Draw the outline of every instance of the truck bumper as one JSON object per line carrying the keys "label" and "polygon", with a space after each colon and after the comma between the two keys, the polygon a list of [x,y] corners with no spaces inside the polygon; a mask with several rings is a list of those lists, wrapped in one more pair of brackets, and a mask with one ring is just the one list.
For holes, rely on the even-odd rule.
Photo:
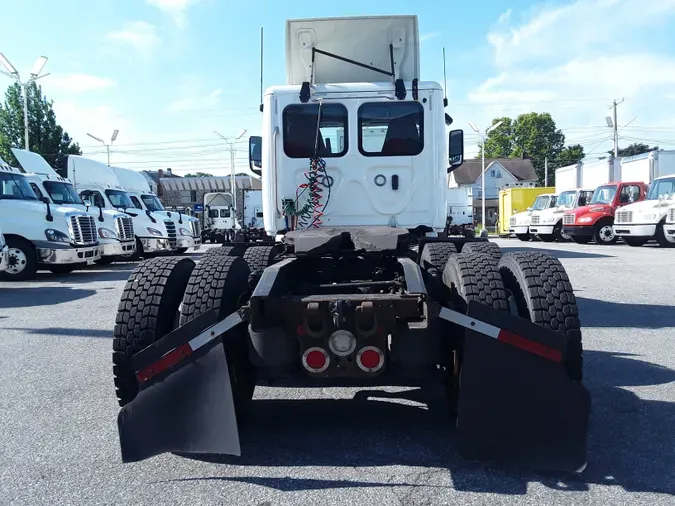
{"label": "truck bumper", "polygon": [[667,240],[671,242],[675,243],[675,223],[666,223],[664,226],[664,234]]}
{"label": "truck bumper", "polygon": [[509,233],[511,234],[515,234],[519,235],[524,234],[528,234],[529,232],[529,226],[525,225],[523,226],[513,226],[509,228]]}
{"label": "truck bumper", "polygon": [[121,242],[116,240],[111,242],[101,243],[101,257],[111,256],[128,255],[134,253],[136,249],[136,245],[135,240]]}
{"label": "truck bumper", "polygon": [[1,248],[0,249],[0,272],[6,270],[8,266],[9,262],[9,247],[6,245]]}
{"label": "truck bumper", "polygon": [[617,224],[615,223],[613,227],[615,234],[619,236],[640,237],[651,237],[655,235],[656,231],[656,224]]}
{"label": "truck bumper", "polygon": [[55,245],[52,243],[45,243],[50,246],[42,246],[38,245],[37,250],[38,263],[50,265],[85,263],[90,265],[101,258],[101,250],[100,246],[79,247],[74,247],[70,245]]}
{"label": "truck bumper", "polygon": [[142,245],[144,253],[153,253],[170,252],[174,250],[172,247],[168,238],[158,238],[138,237]]}
{"label": "truck bumper", "polygon": [[594,230],[594,226],[577,226],[579,225],[569,226],[563,226],[563,232],[571,236],[582,237],[588,237],[593,236]]}
{"label": "truck bumper", "polygon": [[199,250],[202,242],[201,238],[197,237],[185,236],[178,236],[176,243],[177,245],[177,249],[186,248],[191,249],[189,248],[194,248],[194,250]]}
{"label": "truck bumper", "polygon": [[533,226],[529,226],[529,233],[535,234],[552,235],[554,229],[554,225],[535,225]]}

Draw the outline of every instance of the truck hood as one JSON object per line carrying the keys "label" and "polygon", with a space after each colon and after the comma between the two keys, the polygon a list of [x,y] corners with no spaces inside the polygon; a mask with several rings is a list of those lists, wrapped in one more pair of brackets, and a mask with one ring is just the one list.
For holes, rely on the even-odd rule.
{"label": "truck hood", "polygon": [[668,207],[675,204],[675,202],[672,198],[668,200],[662,200],[660,206],[658,200],[646,200],[627,205],[620,208],[620,210],[625,211],[632,211],[635,213],[645,213],[649,211],[653,211],[659,213],[664,213]]}
{"label": "truck hood", "polygon": [[524,226],[530,224],[530,217],[533,211],[524,211],[522,212],[516,213],[511,216],[511,223],[515,226]]}
{"label": "truck hood", "polygon": [[22,220],[30,220],[40,218],[44,221],[45,228],[54,228],[62,231],[67,232],[67,215],[73,214],[76,215],[88,215],[83,211],[75,208],[50,204],[50,210],[54,220],[50,222],[46,220],[47,212],[47,205],[39,201],[16,200],[12,201],[12,215],[22,217],[18,219],[14,218],[7,222],[8,230],[18,231],[21,227]]}
{"label": "truck hood", "polygon": [[588,214],[592,212],[593,214],[598,213],[602,213],[604,214],[612,212],[612,206],[605,204],[598,204],[594,205],[589,205],[571,209],[567,209],[564,214],[572,214],[576,217],[580,217],[584,215]]}

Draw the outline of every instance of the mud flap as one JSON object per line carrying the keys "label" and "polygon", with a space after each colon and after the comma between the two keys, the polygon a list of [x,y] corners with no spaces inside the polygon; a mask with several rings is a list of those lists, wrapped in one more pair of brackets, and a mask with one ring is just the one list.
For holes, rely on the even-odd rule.
{"label": "mud flap", "polygon": [[240,455],[239,437],[229,373],[222,340],[225,331],[242,322],[237,313],[197,334],[191,331],[200,326],[204,330],[204,322],[214,318],[214,313],[206,313],[169,334],[155,344],[134,357],[135,368],[142,386],[136,397],[122,408],[118,416],[118,429],[123,463],[140,461],[167,452],[198,453]]}
{"label": "mud flap", "polygon": [[563,364],[566,351],[565,336],[507,313],[475,302],[470,302],[466,316],[443,308],[441,317],[466,327],[459,387],[457,418],[459,453],[465,459],[521,466],[550,471],[581,472],[586,465],[588,427],[590,412],[590,393],[581,383],[570,380]]}

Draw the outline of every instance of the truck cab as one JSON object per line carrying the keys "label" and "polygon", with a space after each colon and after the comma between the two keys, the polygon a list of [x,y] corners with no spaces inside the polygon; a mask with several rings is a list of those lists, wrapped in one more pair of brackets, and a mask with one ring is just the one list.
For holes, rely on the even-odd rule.
{"label": "truck cab", "polygon": [[675,204],[675,174],[654,179],[651,183],[646,198],[642,201],[627,205],[616,213],[614,227],[614,233],[621,238],[630,246],[641,246],[647,243],[653,237],[661,247],[672,247],[675,243],[675,235],[666,232],[666,223],[669,207]]}
{"label": "truck cab", "polygon": [[100,244],[101,256],[97,263],[108,264],[124,255],[131,254],[136,250],[132,218],[124,213],[87,206],[75,189],[71,181],[59,175],[39,154],[20,149],[12,148],[13,153],[25,171],[25,175],[31,187],[39,199],[48,198],[52,204],[64,205],[78,209],[92,215],[96,221],[98,238]]}
{"label": "truck cab", "polygon": [[520,241],[529,241],[530,239],[529,227],[532,213],[556,207],[557,195],[553,193],[545,193],[537,196],[532,206],[523,211],[514,214],[510,217],[509,228],[509,234],[514,234]]}
{"label": "truck cab", "polygon": [[204,213],[203,240],[208,240],[212,243],[221,243],[232,240],[234,236],[234,232],[238,225],[232,205],[233,200],[230,192],[211,192],[205,194],[203,199],[204,205]]}
{"label": "truck cab", "polygon": [[572,238],[563,231],[563,214],[568,210],[587,205],[593,194],[594,189],[576,189],[561,192],[558,196],[556,200],[555,206],[541,211],[536,211],[532,212],[530,219],[529,233],[538,236],[543,242],[551,242],[555,241],[562,242],[570,241]]}
{"label": "truck cab", "polygon": [[68,177],[73,183],[86,205],[112,211],[119,211],[130,216],[133,220],[136,249],[135,253],[123,255],[130,259],[148,255],[171,253],[176,250],[176,228],[173,221],[159,216],[155,217],[149,211],[139,212],[134,205],[125,189],[121,186],[113,170],[105,164],[76,155],[68,155]]}
{"label": "truck cab", "polygon": [[158,198],[151,190],[149,183],[140,172],[119,167],[112,167],[119,182],[127,193],[135,209],[166,219],[172,220],[176,231],[176,247],[175,252],[179,254],[185,253],[190,248],[198,251],[201,246],[201,227],[198,219],[190,216],[180,211],[167,211]]}
{"label": "truck cab", "polygon": [[641,182],[615,182],[600,186],[595,190],[589,204],[566,212],[563,216],[563,232],[571,237],[573,241],[579,244],[587,244],[592,238],[597,245],[614,244],[618,239],[613,228],[615,212],[620,208],[635,202],[642,201],[646,197],[647,186]]}
{"label": "truck cab", "polygon": [[94,218],[87,213],[69,206],[52,205],[51,200],[47,198],[41,201],[32,189],[27,179],[19,169],[12,167],[0,160],[0,224],[8,249],[7,267],[0,275],[0,279],[8,281],[23,281],[35,278],[38,269],[46,269],[56,274],[67,273],[92,263],[100,258],[100,250]]}

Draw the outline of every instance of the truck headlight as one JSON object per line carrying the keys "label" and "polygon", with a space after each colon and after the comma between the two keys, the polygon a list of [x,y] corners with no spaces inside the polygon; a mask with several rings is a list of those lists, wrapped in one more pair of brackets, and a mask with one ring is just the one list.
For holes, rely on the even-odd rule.
{"label": "truck headlight", "polygon": [[647,214],[643,217],[647,220],[655,220],[657,216],[656,214]]}
{"label": "truck headlight", "polygon": [[589,217],[583,217],[577,220],[580,223],[587,223],[593,221],[593,218]]}
{"label": "truck headlight", "polygon": [[180,227],[182,228],[179,228],[179,234],[182,235],[191,235],[191,233],[188,229],[184,228]]}
{"label": "truck headlight", "polygon": [[100,238],[109,239],[117,239],[118,237],[117,233],[114,231],[110,229],[103,227],[102,227],[98,229],[99,236]]}
{"label": "truck headlight", "polygon": [[57,242],[70,243],[71,241],[70,236],[58,230],[52,229],[45,229],[45,235],[48,241],[53,242]]}
{"label": "truck headlight", "polygon": [[148,227],[147,226],[147,231],[152,235],[157,237],[161,237],[163,236],[162,232],[154,228]]}

